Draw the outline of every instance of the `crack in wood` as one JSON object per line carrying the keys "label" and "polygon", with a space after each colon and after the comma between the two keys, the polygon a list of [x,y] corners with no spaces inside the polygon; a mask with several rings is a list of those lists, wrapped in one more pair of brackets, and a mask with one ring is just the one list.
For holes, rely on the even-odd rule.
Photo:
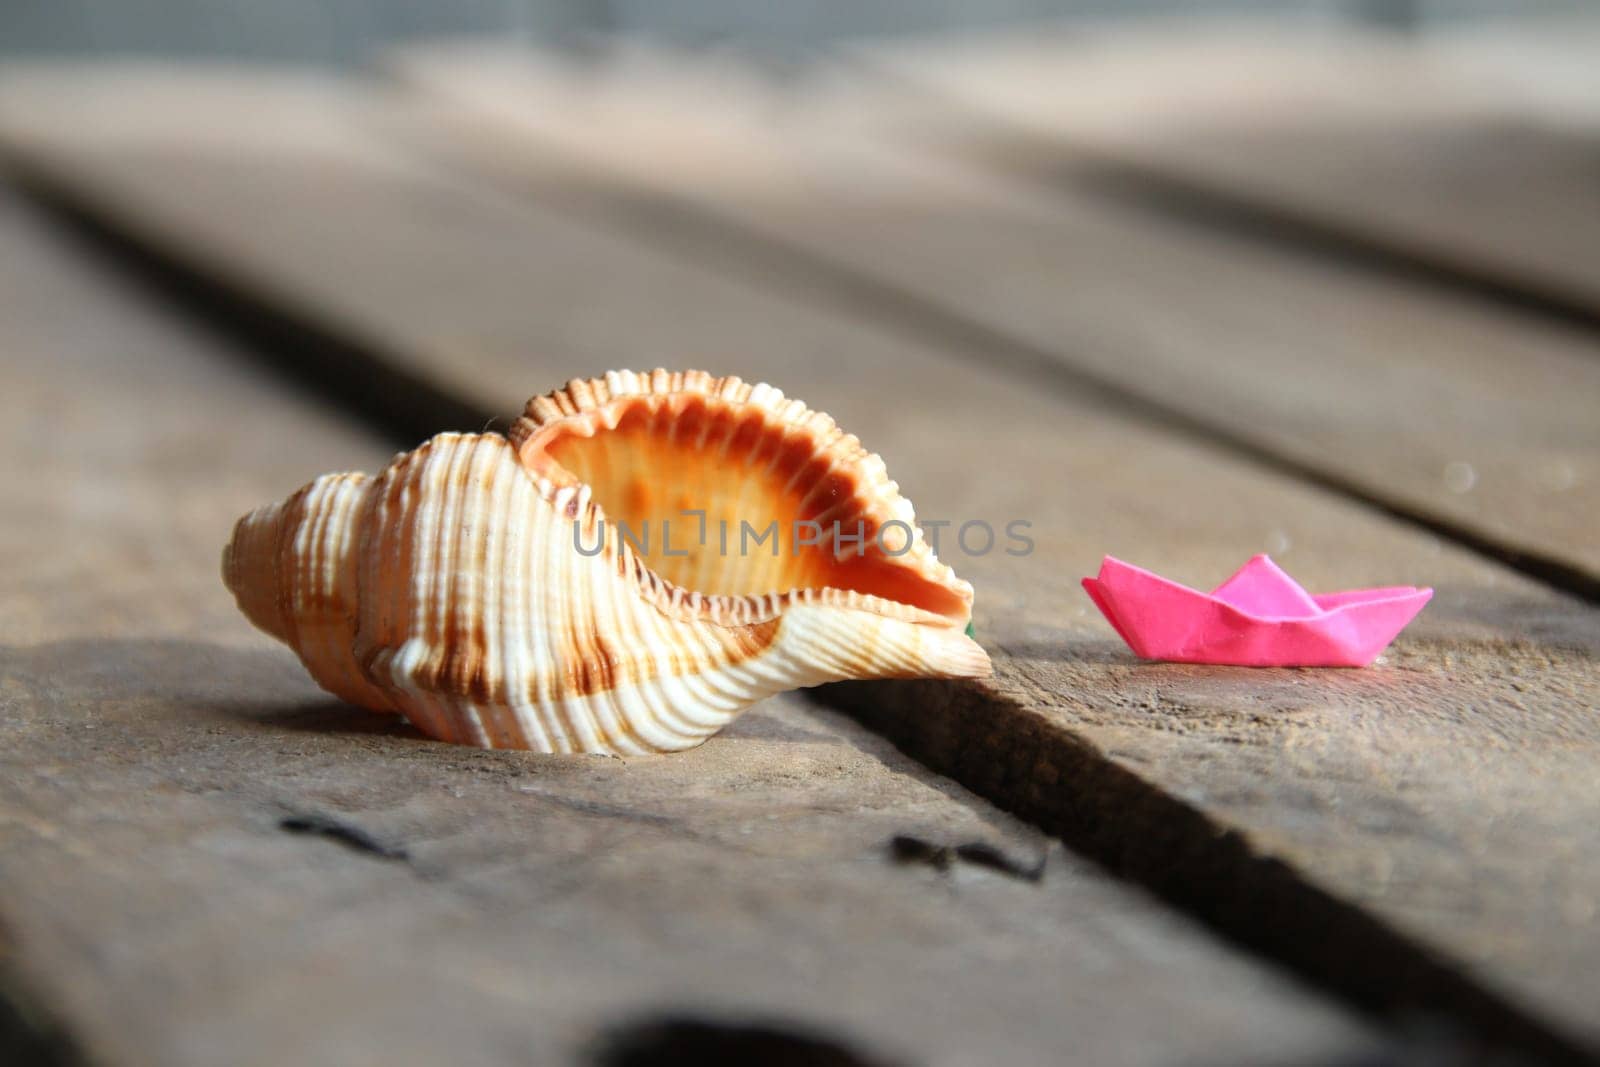
{"label": "crack in wood", "polygon": [[967,842],[955,845],[937,845],[915,835],[900,834],[893,837],[889,844],[889,852],[895,862],[903,864],[924,864],[941,871],[948,871],[959,862],[988,869],[1022,881],[1037,883],[1042,880],[1047,865],[1048,855],[1043,855],[1033,864],[1024,863],[991,844],[981,841]]}
{"label": "crack in wood", "polygon": [[384,843],[365,830],[324,813],[304,813],[283,817],[278,824],[279,828],[292,834],[319,836],[334,841],[353,850],[385,860],[406,862],[410,860],[409,852],[403,847]]}
{"label": "crack in wood", "polygon": [[788,1023],[768,1020],[744,1022],[719,1021],[682,1016],[667,1016],[614,1028],[601,1037],[591,1050],[590,1061],[595,1067],[662,1067],[686,1063],[757,1063],[779,1067],[890,1067],[890,1062],[852,1049],[839,1039]]}

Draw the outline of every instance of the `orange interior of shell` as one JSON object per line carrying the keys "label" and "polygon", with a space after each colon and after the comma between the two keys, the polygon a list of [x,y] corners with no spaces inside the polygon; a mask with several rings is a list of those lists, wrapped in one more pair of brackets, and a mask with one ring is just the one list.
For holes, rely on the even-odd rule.
{"label": "orange interior of shell", "polygon": [[[846,589],[906,604],[957,620],[965,619],[970,608],[960,591],[924,574],[910,556],[888,556],[876,545],[880,520],[858,492],[856,471],[833,466],[829,455],[819,451],[811,432],[778,421],[758,407],[732,405],[697,395],[626,398],[614,428],[607,428],[599,417],[567,419],[544,428],[523,447],[524,458],[558,479],[564,477],[586,484],[609,522],[606,537],[624,536],[655,573],[678,586],[709,595],[758,595],[814,588]],[[844,558],[835,558],[831,533],[834,520],[848,538],[860,530],[866,538],[863,555],[847,540]],[[822,544],[801,546],[795,534],[797,521],[821,522]],[[897,553],[904,544],[905,529],[893,524],[883,531],[883,544]],[[778,532],[760,541],[774,521]],[[801,527],[801,537],[816,536],[810,528]],[[689,511],[705,511],[703,536],[701,519]],[[561,469],[549,469],[545,456]]]}

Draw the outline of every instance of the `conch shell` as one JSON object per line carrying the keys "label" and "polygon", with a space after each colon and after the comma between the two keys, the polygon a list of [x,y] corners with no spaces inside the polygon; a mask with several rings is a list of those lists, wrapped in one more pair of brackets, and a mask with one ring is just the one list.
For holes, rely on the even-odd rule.
{"label": "conch shell", "polygon": [[351,473],[322,476],[280,503],[241,518],[223,557],[223,578],[251,622],[291,646],[320,686],[350,703],[403,715],[432,738],[483,747],[629,754],[695,747],[755,702],[783,690],[841,679],[985,676],[991,667],[983,649],[967,635],[973,592],[926,545],[884,464],[828,418],[764,384],[659,370],[647,375],[613,372],[531,401],[508,435],[443,433],[397,459],[377,477]]}

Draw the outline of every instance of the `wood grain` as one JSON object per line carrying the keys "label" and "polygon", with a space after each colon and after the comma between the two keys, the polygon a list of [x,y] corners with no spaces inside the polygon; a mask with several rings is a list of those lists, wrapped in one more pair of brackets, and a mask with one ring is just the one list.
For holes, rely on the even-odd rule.
{"label": "wood grain", "polygon": [[[431,743],[396,721],[339,705],[313,687],[289,653],[248,628],[218,580],[217,558],[235,515],[327,469],[379,466],[390,450],[343,415],[287,390],[184,320],[156,312],[127,277],[89,266],[8,196],[0,199],[0,305],[8,356],[0,370],[8,521],[0,529],[0,931],[0,1058],[10,1062],[141,1064],[591,1063],[622,1045],[664,1055],[672,1040],[741,1040],[754,1057],[806,1051],[848,1063],[1057,1063],[1068,1057],[1174,1063],[1200,1051],[1220,1061],[1358,1057],[1383,1050],[1383,1039],[979,800],[923,770],[856,724],[789,699],[771,701],[704,747],[677,759],[618,760],[485,752]],[[888,842],[902,833],[941,847],[982,841],[1039,881],[963,861],[948,869],[894,862]]]}
{"label": "wood grain", "polygon": [[[246,107],[262,121],[221,132],[192,115],[178,144],[164,136],[140,143],[134,87],[118,85],[120,148],[88,147],[61,133],[29,141],[28,156],[97,213],[208,269],[219,264],[289,311],[354,337],[372,336],[471,405],[506,412],[557,380],[618,365],[698,365],[776,382],[864,436],[927,519],[1029,520],[1037,548],[1027,557],[947,555],[978,588],[978,633],[997,658],[996,682],[964,690],[892,685],[843,699],[906,746],[1068,834],[1101,860],[1166,892],[1185,880],[1217,899],[1238,891],[1262,946],[1377,1010],[1455,1013],[1459,1026],[1505,1026],[1531,1041],[1517,1004],[1593,1041],[1590,974],[1600,955],[1592,930],[1593,841],[1597,620],[1593,610],[1350,502],[1107,409],[1096,395],[1047,389],[981,369],[982,352],[946,352],[839,307],[756,262],[735,274],[691,239],[674,243],[625,212],[606,217],[563,166],[515,199],[422,166],[299,150],[270,117],[275,91],[235,77],[187,96]],[[1134,664],[1076,587],[1106,550],[1195,584],[1213,583],[1262,548],[1316,590],[1407,580],[1439,587],[1435,603],[1379,669],[1353,673],[1220,671]],[[329,142],[365,147],[370,115],[318,106],[315,122],[349,127]],[[1187,898],[1234,936],[1250,936],[1217,903]],[[1231,873],[1257,879],[1248,887],[1213,880],[1220,849]],[[1093,836],[1066,825],[1069,812],[1098,824]],[[1175,842],[1159,819],[1184,827]]]}
{"label": "wood grain", "polygon": [[845,289],[896,329],[915,330],[930,344],[985,348],[985,358],[1033,375],[1104,387],[1151,414],[1448,532],[1593,596],[1600,595],[1600,545],[1591,533],[1600,506],[1600,370],[1594,333],[1519,315],[1436,288],[1157,213],[1058,163],[1046,182],[1009,179],[932,150],[948,112],[914,95],[826,73],[789,95],[738,68],[716,77],[647,53],[594,73],[490,50],[404,56],[395,66],[447,120],[454,148],[509,182],[556,187],[562,159],[623,184],[639,199],[674,202],[717,235],[703,244],[725,254],[730,235],[797,281],[838,301]]}

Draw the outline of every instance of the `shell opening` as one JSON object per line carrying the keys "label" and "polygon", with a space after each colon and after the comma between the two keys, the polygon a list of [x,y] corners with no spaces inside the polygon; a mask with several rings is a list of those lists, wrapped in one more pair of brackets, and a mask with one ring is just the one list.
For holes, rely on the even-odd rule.
{"label": "shell opening", "polygon": [[884,475],[881,462],[827,419],[791,402],[804,418],[786,417],[770,403],[742,403],[697,392],[623,396],[553,420],[527,434],[518,448],[523,462],[534,474],[561,486],[585,485],[606,517],[608,537],[623,535],[653,573],[681,588],[709,596],[756,596],[812,589],[840,589],[911,606],[961,625],[970,617],[971,590],[939,563],[918,537],[909,543],[913,514]]}

